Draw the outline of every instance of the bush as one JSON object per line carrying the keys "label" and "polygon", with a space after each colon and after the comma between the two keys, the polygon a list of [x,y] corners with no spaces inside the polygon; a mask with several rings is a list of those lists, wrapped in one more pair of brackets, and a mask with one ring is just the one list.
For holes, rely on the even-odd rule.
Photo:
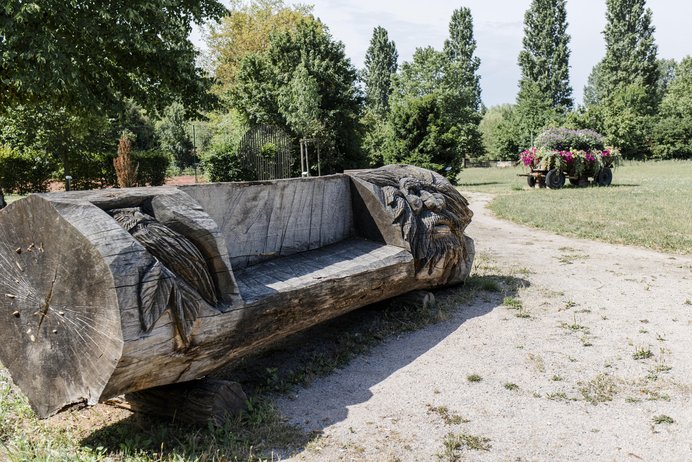
{"label": "bush", "polygon": [[132,151],[132,158],[137,170],[136,171],[137,184],[140,186],[148,185],[153,186],[159,186],[165,183],[167,169],[171,163],[171,158],[167,153],[161,150],[150,150],[146,151]]}
{"label": "bush", "polygon": [[29,148],[24,149],[22,151],[4,146],[0,146],[0,186],[5,192],[23,194],[34,192],[46,192],[51,178],[56,166],[56,162],[54,158],[45,152]]}
{"label": "bush", "polygon": [[116,185],[117,181],[113,164],[114,155],[109,153],[80,153],[79,155],[70,157],[70,171],[73,178],[72,183],[72,188],[78,190],[102,188]]}
{"label": "bush", "polygon": [[539,134],[535,142],[536,147],[559,151],[568,150],[582,150],[586,151],[599,150],[603,150],[605,146],[604,137],[598,133],[592,130],[573,130],[565,128],[550,128]]}
{"label": "bush", "polygon": [[252,173],[247,171],[242,168],[236,152],[227,144],[212,147],[207,155],[203,158],[203,166],[211,182],[245,181],[257,179]]}

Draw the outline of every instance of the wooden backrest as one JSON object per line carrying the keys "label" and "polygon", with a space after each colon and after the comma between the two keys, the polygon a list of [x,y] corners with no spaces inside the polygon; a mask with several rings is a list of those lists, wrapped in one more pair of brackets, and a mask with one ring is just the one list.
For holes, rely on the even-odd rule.
{"label": "wooden backrest", "polygon": [[184,186],[178,187],[196,200],[218,225],[226,241],[233,269],[240,269],[270,259],[318,248],[341,241],[353,236],[353,217],[349,177],[340,174],[321,177],[299,178],[258,182],[218,183]]}

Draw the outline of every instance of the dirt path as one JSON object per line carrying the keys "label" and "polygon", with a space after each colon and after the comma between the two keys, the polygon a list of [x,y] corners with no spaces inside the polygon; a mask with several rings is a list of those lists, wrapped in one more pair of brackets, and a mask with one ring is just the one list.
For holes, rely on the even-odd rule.
{"label": "dirt path", "polygon": [[467,194],[476,216],[467,233],[475,239],[477,250],[475,270],[484,289],[471,303],[463,306],[448,320],[425,329],[390,340],[335,373],[278,402],[282,412],[293,422],[321,435],[292,460],[397,461],[469,460],[478,461],[692,461],[692,258],[663,254],[636,248],[567,238],[498,220],[484,208],[490,195]]}

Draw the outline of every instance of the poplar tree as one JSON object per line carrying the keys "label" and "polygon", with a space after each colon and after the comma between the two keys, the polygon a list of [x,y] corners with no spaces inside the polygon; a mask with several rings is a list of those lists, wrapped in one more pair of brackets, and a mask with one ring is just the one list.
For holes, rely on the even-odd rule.
{"label": "poplar tree", "polygon": [[389,39],[387,30],[380,26],[373,29],[373,34],[365,58],[365,67],[362,73],[362,79],[365,85],[365,89],[366,107],[381,115],[387,113],[389,109],[389,99],[392,88],[392,76],[397,72],[397,66],[398,54],[395,43]]}
{"label": "poplar tree", "polygon": [[544,100],[549,101],[551,107],[561,112],[568,110],[572,107],[572,89],[569,83],[569,60],[570,52],[569,45],[570,37],[566,30],[568,24],[566,18],[566,0],[533,0],[524,17],[524,28],[523,49],[520,53],[518,60],[521,70],[520,88],[524,87],[529,82],[536,85]]}
{"label": "poplar tree", "polygon": [[618,89],[628,85],[637,85],[643,87],[649,103],[649,112],[653,112],[657,96],[657,87],[659,76],[659,69],[657,61],[657,48],[654,38],[655,28],[652,24],[652,12],[646,5],[646,0],[607,0],[606,25],[604,32],[606,47],[606,53],[600,64],[599,86],[596,93],[599,100],[614,93]]}
{"label": "poplar tree", "polygon": [[473,22],[470,8],[462,7],[453,12],[449,25],[449,38],[445,40],[444,51],[450,63],[458,68],[458,84],[462,90],[467,92],[470,97],[470,108],[475,111],[479,110],[481,103],[481,97],[480,78],[477,74],[480,64],[480,59],[474,55],[476,48],[476,42],[473,35]]}

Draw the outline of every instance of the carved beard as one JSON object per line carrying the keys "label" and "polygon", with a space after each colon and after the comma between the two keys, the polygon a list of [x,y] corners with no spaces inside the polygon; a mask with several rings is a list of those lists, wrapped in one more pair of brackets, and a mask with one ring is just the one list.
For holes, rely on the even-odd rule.
{"label": "carved beard", "polygon": [[403,236],[409,243],[415,262],[415,272],[419,273],[427,268],[427,274],[431,275],[439,262],[444,259],[444,266],[447,272],[458,264],[464,256],[463,235],[464,224],[461,220],[458,211],[457,198],[450,196],[449,192],[430,184],[424,185],[418,184],[415,189],[433,193],[439,193],[444,197],[445,206],[435,211],[430,210],[424,205],[417,207],[417,200],[409,194],[410,188],[401,189],[387,186],[383,188],[388,199],[388,205],[394,210],[395,216],[394,223],[400,224]]}

